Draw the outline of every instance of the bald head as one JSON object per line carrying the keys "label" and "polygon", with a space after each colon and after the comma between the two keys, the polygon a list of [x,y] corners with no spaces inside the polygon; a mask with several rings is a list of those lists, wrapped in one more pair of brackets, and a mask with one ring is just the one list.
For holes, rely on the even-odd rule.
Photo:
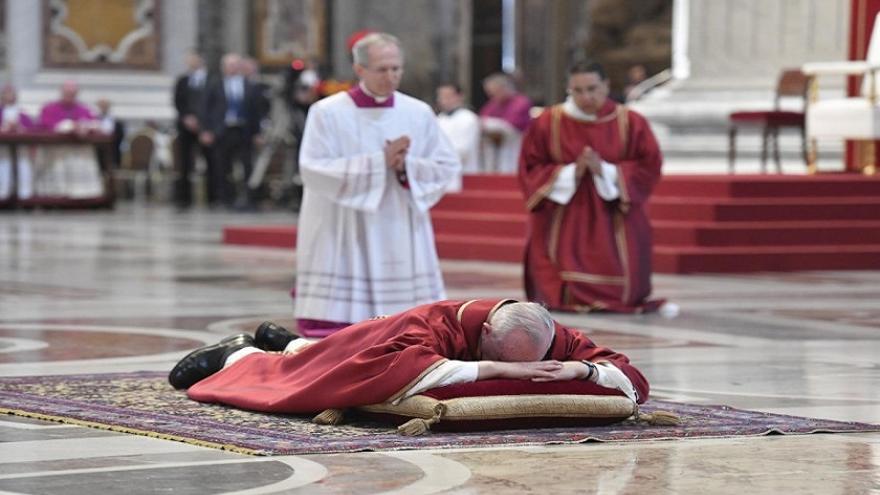
{"label": "bald head", "polygon": [[63,83],[61,87],[61,99],[64,103],[71,104],[75,102],[77,98],[79,88],[76,82],[71,80],[68,80]]}
{"label": "bald head", "polygon": [[523,303],[519,302],[505,305],[498,309],[492,317],[489,322],[485,323],[481,335],[481,346],[483,359],[495,361],[518,362],[538,361],[544,357],[549,349],[552,342],[554,330],[554,323],[548,311],[542,306],[536,303]]}

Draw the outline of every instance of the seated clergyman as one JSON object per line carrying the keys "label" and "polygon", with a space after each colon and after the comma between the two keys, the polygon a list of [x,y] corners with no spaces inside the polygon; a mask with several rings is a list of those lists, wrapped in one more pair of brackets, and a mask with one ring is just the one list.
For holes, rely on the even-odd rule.
{"label": "seated clergyman", "polygon": [[626,356],[595,344],[580,332],[565,327],[552,319],[548,311],[541,305],[507,300],[445,301],[423,305],[395,315],[368,320],[348,327],[318,342],[311,343],[272,323],[261,324],[254,337],[243,334],[225,339],[218,344],[197,349],[182,359],[169,374],[169,381],[175,388],[186,389],[190,398],[201,402],[220,403],[248,410],[285,413],[312,413],[330,409],[339,409],[398,400],[440,386],[497,378],[549,381],[586,379],[605,387],[618,390],[640,404],[648,398],[649,386],[641,372],[631,364]]}

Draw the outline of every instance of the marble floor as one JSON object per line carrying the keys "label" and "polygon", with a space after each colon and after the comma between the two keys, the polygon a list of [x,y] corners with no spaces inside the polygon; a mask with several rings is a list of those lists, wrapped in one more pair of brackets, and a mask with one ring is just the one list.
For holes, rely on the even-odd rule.
{"label": "marble floor", "polygon": [[[138,493],[401,493],[585,493],[608,494],[663,493],[805,493],[830,494],[880,493],[880,434],[835,434],[518,448],[461,449],[273,457],[250,457],[168,441],[6,416],[0,418],[0,493],[51,494]],[[221,245],[222,225],[291,222],[287,213],[235,214],[199,211],[178,215],[168,208],[122,204],[114,212],[0,212],[0,376],[166,370],[191,347],[268,318],[290,321],[294,254],[289,251]],[[653,397],[814,417],[880,423],[880,270],[857,272],[815,272],[721,276],[655,276],[655,293],[679,304],[683,312],[673,320],[659,316],[559,315],[559,320],[588,330],[601,343],[627,353],[651,381]],[[510,264],[443,262],[450,298],[520,296],[519,266]]]}

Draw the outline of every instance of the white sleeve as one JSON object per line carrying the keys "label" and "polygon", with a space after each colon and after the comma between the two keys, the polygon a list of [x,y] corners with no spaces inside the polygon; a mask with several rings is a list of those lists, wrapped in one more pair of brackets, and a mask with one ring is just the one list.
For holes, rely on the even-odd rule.
{"label": "white sleeve", "polygon": [[430,372],[403,394],[395,403],[426,390],[459,383],[469,383],[477,380],[479,372],[479,364],[476,362],[466,361],[448,360]]}
{"label": "white sleeve", "polygon": [[346,207],[369,211],[376,211],[385,192],[387,168],[383,151],[341,157],[337,140],[341,138],[338,131],[328,122],[327,110],[319,106],[313,106],[307,117],[300,152],[300,168],[303,181],[308,189]]}
{"label": "white sleeve", "polygon": [[555,181],[551,190],[547,197],[556,203],[565,205],[569,202],[576,192],[576,187],[575,178],[576,166],[573,162],[563,166]]}
{"label": "white sleeve", "polygon": [[618,176],[618,172],[616,167],[602,160],[602,176],[593,175],[593,180],[598,193],[601,198],[607,201],[612,201],[618,199],[620,196],[620,192],[616,183]]}
{"label": "white sleeve", "polygon": [[629,398],[635,402],[638,397],[637,392],[628,377],[614,365],[609,362],[600,362],[594,363],[596,366],[596,374],[590,380],[598,385],[612,389],[620,390]]}
{"label": "white sleeve", "polygon": [[450,185],[460,177],[462,166],[460,160],[449,139],[436,122],[432,114],[427,113],[423,136],[425,140],[425,151],[422,156],[415,156],[411,153],[407,155],[405,164],[407,180],[412,202],[418,211],[426,212],[440,200]]}

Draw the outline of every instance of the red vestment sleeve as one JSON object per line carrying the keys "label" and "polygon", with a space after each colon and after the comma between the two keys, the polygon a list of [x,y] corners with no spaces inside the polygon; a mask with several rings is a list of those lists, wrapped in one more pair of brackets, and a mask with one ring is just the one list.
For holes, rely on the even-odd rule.
{"label": "red vestment sleeve", "polygon": [[530,126],[524,137],[520,154],[518,179],[526,201],[526,208],[531,211],[536,211],[548,206],[544,199],[549,195],[564,164],[554,159],[549,148],[550,142],[550,129],[551,111],[547,110]]}
{"label": "red vestment sleeve", "polygon": [[638,394],[638,403],[643,403],[647,400],[650,389],[648,382],[642,373],[634,366],[630,364],[629,358],[608,348],[598,346],[580,332],[567,328],[556,322],[556,332],[550,355],[552,359],[562,361],[575,360],[573,361],[587,360],[591,362],[609,362],[622,371],[630,380]]}

